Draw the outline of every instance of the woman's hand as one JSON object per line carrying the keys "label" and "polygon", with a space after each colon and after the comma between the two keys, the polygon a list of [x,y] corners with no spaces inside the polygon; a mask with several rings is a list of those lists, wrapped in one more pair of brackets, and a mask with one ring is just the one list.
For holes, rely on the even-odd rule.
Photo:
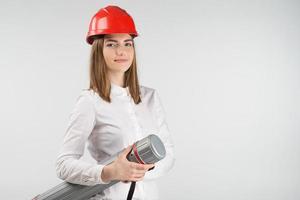
{"label": "woman's hand", "polygon": [[128,161],[126,157],[133,147],[130,145],[119,155],[115,161],[108,165],[104,167],[102,172],[101,177],[104,182],[108,182],[113,180],[117,180],[125,182],[130,181],[142,181],[145,174],[150,168],[154,167],[154,164],[140,164],[133,162]]}

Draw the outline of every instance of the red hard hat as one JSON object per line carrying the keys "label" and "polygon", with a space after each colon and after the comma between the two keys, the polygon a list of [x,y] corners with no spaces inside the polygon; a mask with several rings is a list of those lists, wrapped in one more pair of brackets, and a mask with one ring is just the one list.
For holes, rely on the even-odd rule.
{"label": "red hard hat", "polygon": [[107,34],[120,33],[127,33],[134,36],[134,37],[138,35],[137,31],[136,31],[134,22],[131,16],[123,9],[117,6],[108,6],[106,7],[101,9],[92,17],[86,39],[87,43],[92,44],[94,39],[92,36],[99,35]]}

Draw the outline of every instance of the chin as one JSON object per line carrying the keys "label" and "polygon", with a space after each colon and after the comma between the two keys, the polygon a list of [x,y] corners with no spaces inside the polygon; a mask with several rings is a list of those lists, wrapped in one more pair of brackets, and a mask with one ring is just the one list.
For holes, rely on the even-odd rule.
{"label": "chin", "polygon": [[130,66],[128,67],[118,67],[116,70],[120,71],[125,72],[130,68]]}
{"label": "chin", "polygon": [[117,68],[119,69],[115,68],[115,69],[111,71],[119,73],[122,72],[120,73],[124,73],[130,68]]}

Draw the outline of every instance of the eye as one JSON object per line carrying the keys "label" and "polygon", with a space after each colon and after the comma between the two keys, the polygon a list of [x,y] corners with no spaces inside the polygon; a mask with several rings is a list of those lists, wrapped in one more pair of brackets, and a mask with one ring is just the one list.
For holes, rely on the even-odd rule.
{"label": "eye", "polygon": [[117,46],[113,43],[109,43],[105,45],[108,47],[113,47]]}
{"label": "eye", "polygon": [[125,43],[125,46],[130,47],[134,46],[133,45],[132,43]]}

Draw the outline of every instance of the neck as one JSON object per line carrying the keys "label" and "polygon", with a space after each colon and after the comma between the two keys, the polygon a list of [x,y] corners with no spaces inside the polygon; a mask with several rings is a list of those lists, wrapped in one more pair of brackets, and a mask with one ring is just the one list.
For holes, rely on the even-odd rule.
{"label": "neck", "polygon": [[109,72],[109,78],[112,83],[121,87],[124,87],[124,72]]}

